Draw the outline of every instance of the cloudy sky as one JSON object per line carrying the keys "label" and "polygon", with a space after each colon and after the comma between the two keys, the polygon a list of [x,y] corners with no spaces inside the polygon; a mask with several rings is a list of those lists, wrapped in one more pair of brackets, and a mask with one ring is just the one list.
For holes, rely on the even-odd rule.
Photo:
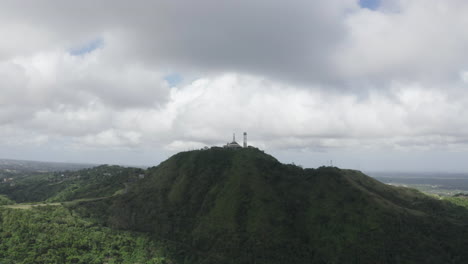
{"label": "cloudy sky", "polygon": [[243,131],[249,132],[249,142],[288,163],[292,162],[308,167],[324,166],[331,160],[337,166],[364,170],[421,171],[468,171],[468,1],[464,0],[243,0],[153,1],[95,0],[67,1],[52,0],[34,1],[0,0],[0,158],[144,165],[155,165],[178,151],[223,144],[230,140],[234,131],[240,136]]}

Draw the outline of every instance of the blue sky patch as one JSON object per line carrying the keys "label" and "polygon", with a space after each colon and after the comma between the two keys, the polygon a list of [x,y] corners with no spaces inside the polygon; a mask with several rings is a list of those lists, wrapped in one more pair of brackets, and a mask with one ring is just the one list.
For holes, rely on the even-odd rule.
{"label": "blue sky patch", "polygon": [[164,78],[168,83],[170,87],[172,87],[176,86],[180,83],[181,83],[183,79],[181,75],[178,73],[173,73],[166,75]]}
{"label": "blue sky patch", "polygon": [[371,10],[375,10],[379,8],[381,1],[382,0],[359,0],[359,4],[362,8],[366,8]]}
{"label": "blue sky patch", "polygon": [[102,39],[101,38],[97,38],[97,39],[91,41],[83,45],[76,48],[70,50],[69,52],[71,55],[78,56],[93,52],[95,50],[99,48],[103,47],[104,44]]}

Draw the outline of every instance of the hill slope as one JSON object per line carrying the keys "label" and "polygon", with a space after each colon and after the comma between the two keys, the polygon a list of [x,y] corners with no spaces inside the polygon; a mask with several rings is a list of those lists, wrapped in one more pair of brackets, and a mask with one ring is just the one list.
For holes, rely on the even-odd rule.
{"label": "hill slope", "polygon": [[110,196],[121,190],[125,189],[125,185],[138,180],[138,176],[144,173],[144,170],[136,168],[128,168],[117,166],[102,165],[97,167],[75,171],[58,172],[41,174],[24,176],[15,180],[15,184],[0,184],[0,193],[6,195],[11,199],[17,202],[38,202],[47,201],[51,202],[68,201],[78,199]]}
{"label": "hill slope", "polygon": [[151,233],[157,239],[170,242],[174,247],[174,253],[182,263],[291,263],[459,263],[467,257],[468,240],[466,225],[468,218],[466,209],[433,199],[414,190],[387,186],[357,171],[326,167],[315,169],[305,169],[292,165],[282,164],[272,157],[256,149],[246,149],[234,150],[216,148],[208,150],[180,153],[146,172],[149,176],[135,184],[126,194],[103,200],[80,204],[76,209],[83,214],[99,218],[114,227]]}

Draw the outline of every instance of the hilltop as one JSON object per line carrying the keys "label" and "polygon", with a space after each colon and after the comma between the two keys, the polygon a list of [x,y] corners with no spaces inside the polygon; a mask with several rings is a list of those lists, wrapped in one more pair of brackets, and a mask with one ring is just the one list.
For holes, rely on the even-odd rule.
{"label": "hilltop", "polygon": [[148,233],[155,239],[166,243],[180,263],[393,263],[460,263],[467,258],[468,237],[466,226],[468,215],[466,209],[425,195],[415,190],[385,185],[357,171],[328,167],[313,169],[304,169],[294,165],[280,163],[273,157],[255,148],[237,149],[212,148],[208,150],[191,151],[177,154],[157,166],[147,169],[145,178],[133,184],[126,193],[100,200],[77,203],[73,208],[78,213],[111,227]]}

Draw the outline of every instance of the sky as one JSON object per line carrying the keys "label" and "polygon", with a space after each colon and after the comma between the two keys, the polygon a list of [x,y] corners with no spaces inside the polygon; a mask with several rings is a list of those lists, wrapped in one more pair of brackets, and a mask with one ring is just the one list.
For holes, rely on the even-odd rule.
{"label": "sky", "polygon": [[291,0],[253,0],[145,1],[101,0],[64,1],[54,0],[32,1],[0,0],[0,158],[133,165],[156,165],[177,152],[226,144],[236,132],[239,140],[244,131],[248,132],[249,143],[273,155],[283,162],[313,167],[332,164],[340,167],[370,171],[413,171],[468,172],[468,30],[468,0]]}

